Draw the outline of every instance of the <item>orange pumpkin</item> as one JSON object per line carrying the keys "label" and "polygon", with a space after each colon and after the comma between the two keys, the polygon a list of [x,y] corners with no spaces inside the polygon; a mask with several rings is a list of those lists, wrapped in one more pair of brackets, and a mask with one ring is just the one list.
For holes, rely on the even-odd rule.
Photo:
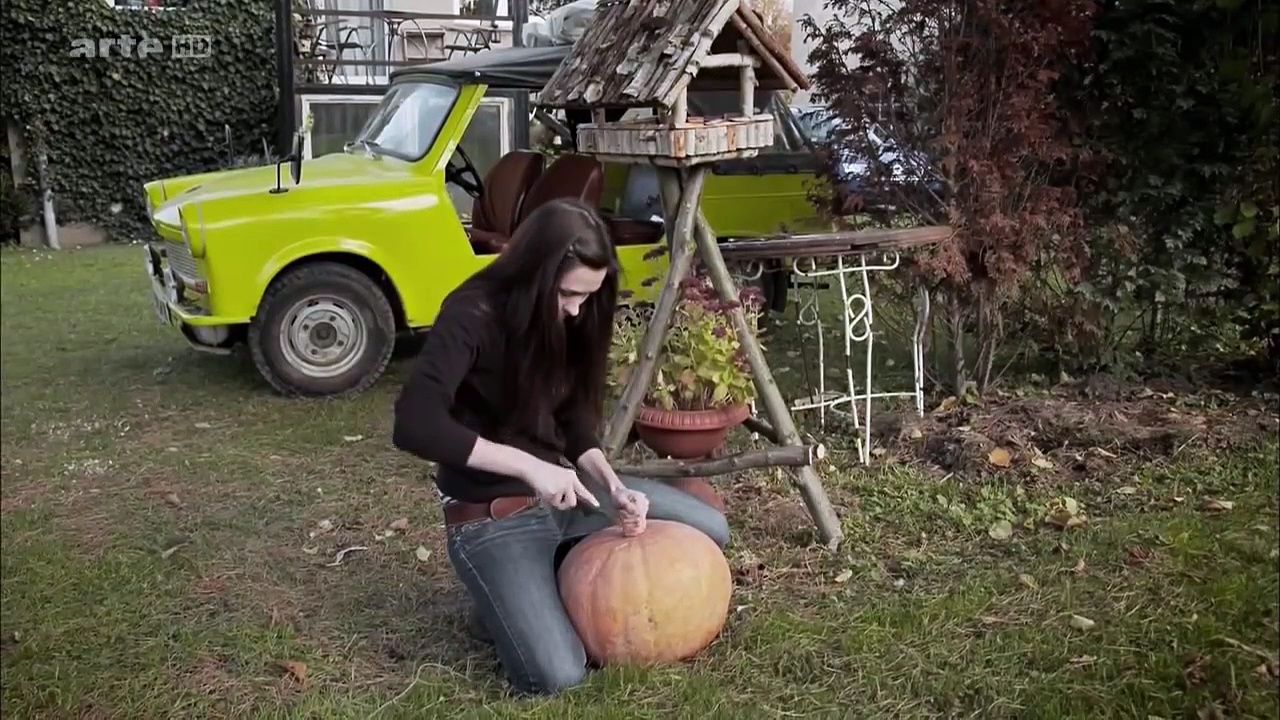
{"label": "orange pumpkin", "polygon": [[701,531],[679,522],[649,519],[642,534],[627,538],[617,525],[595,533],[578,543],[567,555],[557,574],[563,603],[589,657],[599,665],[645,665],[679,661],[694,656],[712,642],[726,623],[732,588],[730,567],[718,545]]}

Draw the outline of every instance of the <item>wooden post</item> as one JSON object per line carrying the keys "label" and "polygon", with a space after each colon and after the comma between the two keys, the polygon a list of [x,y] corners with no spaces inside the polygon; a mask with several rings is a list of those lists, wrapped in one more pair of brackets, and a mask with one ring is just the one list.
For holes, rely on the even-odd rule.
{"label": "wooden post", "polygon": [[[796,446],[804,445],[761,349],[740,305],[736,305],[730,313],[752,372],[758,395],[765,410],[770,427],[773,428],[782,444]],[[821,541],[831,550],[835,550],[843,538],[840,522],[816,472],[810,466],[803,466],[796,471],[795,480],[809,513],[818,529]],[[738,291],[721,254],[715,235],[700,209],[697,214],[695,233],[699,255],[722,301],[737,303],[739,299]]]}
{"label": "wooden post", "polygon": [[[747,61],[740,68],[740,89],[742,108],[743,117],[753,117],[755,112],[755,92],[757,81],[753,64]],[[750,50],[745,42],[739,42],[738,47],[740,53],[750,58]]]}
{"label": "wooden post", "polygon": [[[700,213],[699,204],[707,167],[699,165],[690,168],[683,188],[679,193],[679,203],[674,222],[668,226],[671,254],[667,276],[639,349],[640,356],[604,433],[603,449],[607,457],[613,458],[622,447],[638,413],[640,405],[653,380],[659,353],[681,293],[681,284],[688,275],[695,256],[694,225]],[[671,185],[679,186],[679,170],[663,168],[659,170],[665,196],[669,196]]]}
{"label": "wooden post", "polygon": [[678,127],[687,124],[688,116],[688,110],[687,97],[688,93],[687,88],[681,90],[678,94],[672,110],[671,124]]}

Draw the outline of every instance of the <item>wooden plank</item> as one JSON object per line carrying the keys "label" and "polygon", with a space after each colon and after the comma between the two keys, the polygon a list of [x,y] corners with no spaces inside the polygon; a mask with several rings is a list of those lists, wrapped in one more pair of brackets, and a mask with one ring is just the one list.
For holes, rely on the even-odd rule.
{"label": "wooden plank", "polygon": [[667,126],[650,119],[610,123],[585,123],[579,126],[577,135],[578,151],[585,154],[617,156],[664,156],[676,159],[718,157],[748,149],[758,150],[772,146],[774,140],[773,117],[766,115],[681,122],[677,113]]}
{"label": "wooden plank", "polygon": [[923,226],[914,228],[880,228],[855,231],[851,230],[790,236],[773,236],[741,240],[731,240],[720,243],[721,253],[727,259],[738,261],[752,259],[816,258],[869,252],[903,250],[931,246],[952,237],[953,231],[950,226]]}
{"label": "wooden plank", "polygon": [[729,67],[760,67],[761,61],[758,57],[741,53],[718,53],[705,56],[699,63],[699,69]]}
{"label": "wooden plank", "polygon": [[728,152],[716,155],[697,156],[681,158],[674,158],[662,156],[628,155],[611,155],[596,153],[592,153],[593,157],[605,163],[631,164],[651,166],[665,168],[687,168],[705,165],[726,160],[747,159],[758,157],[759,149],[744,149],[733,152]]}

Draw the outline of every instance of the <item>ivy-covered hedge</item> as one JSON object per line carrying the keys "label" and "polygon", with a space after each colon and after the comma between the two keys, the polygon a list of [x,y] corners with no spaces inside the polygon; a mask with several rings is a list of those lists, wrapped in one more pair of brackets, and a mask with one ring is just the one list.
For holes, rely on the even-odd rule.
{"label": "ivy-covered hedge", "polygon": [[[141,238],[147,230],[141,184],[156,178],[243,164],[245,155],[263,153],[263,138],[274,145],[277,96],[273,3],[262,0],[191,0],[172,10],[130,10],[113,8],[104,0],[6,0],[0,19],[0,54],[6,78],[0,86],[0,113],[20,126],[26,147],[29,200],[35,198],[36,153],[44,147],[60,225],[80,220],[101,226],[113,240]],[[176,57],[173,47],[192,49],[199,55],[205,41],[181,39],[207,37],[207,57]],[[125,38],[131,44],[117,43],[103,52],[102,41]]]}

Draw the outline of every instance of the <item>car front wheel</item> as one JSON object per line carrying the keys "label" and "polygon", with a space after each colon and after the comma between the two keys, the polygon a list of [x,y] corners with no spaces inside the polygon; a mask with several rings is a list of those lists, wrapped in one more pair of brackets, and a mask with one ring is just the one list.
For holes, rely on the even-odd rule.
{"label": "car front wheel", "polygon": [[339,263],[321,262],[302,266],[288,272],[270,284],[248,334],[254,365],[276,391],[288,396],[323,396],[361,393],[373,384],[386,369],[394,349],[395,321],[391,305],[379,285],[359,270]]}

